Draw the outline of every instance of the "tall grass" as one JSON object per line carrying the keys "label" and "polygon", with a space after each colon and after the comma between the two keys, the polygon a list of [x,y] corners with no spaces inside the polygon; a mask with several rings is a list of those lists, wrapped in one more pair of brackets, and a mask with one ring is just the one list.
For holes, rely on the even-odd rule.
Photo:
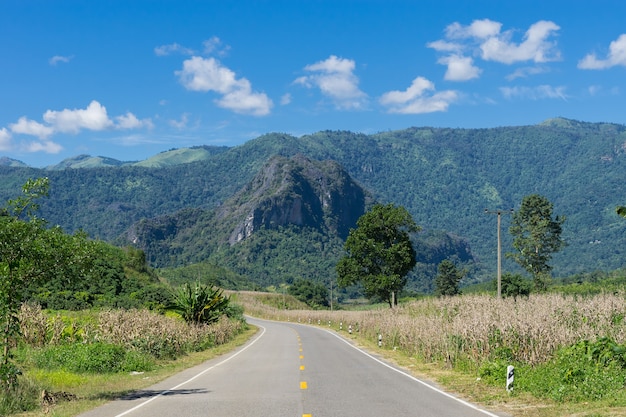
{"label": "tall grass", "polygon": [[[161,315],[147,310],[113,310],[52,313],[43,311],[37,304],[23,304],[19,317],[22,335],[16,357],[19,367],[28,371],[20,378],[18,386],[12,391],[0,391],[0,417],[38,407],[42,390],[55,390],[56,386],[46,375],[64,375],[66,380],[76,374],[100,374],[133,371],[147,371],[190,352],[199,351],[228,342],[246,328],[244,320],[233,320],[223,316],[213,324],[188,324],[178,317]],[[61,386],[65,385],[66,381],[60,381]],[[40,384],[39,379],[48,381]]]}
{"label": "tall grass", "polygon": [[552,294],[532,295],[526,298],[498,300],[486,295],[473,295],[438,298],[428,298],[408,303],[393,309],[385,308],[367,311],[334,311],[280,310],[261,303],[251,294],[241,293],[238,298],[245,306],[248,314],[271,319],[328,325],[338,329],[341,323],[345,331],[350,325],[364,337],[376,340],[380,333],[385,347],[401,349],[410,355],[418,357],[426,361],[447,361],[453,365],[459,361],[463,361],[478,369],[484,362],[500,358],[532,365],[544,363],[552,358],[558,349],[572,345],[582,340],[595,340],[601,337],[607,337],[622,345],[626,340],[626,299],[624,294],[603,294],[587,297]]}
{"label": "tall grass", "polygon": [[127,349],[149,354],[156,358],[174,358],[189,351],[196,351],[224,343],[242,330],[243,322],[236,320],[230,320],[224,317],[212,324],[188,324],[176,318],[157,314],[148,310],[104,310],[97,313],[92,312],[50,315],[46,314],[38,305],[23,304],[20,315],[21,330],[24,342],[29,346],[38,347],[59,345],[77,342],[82,343],[103,343],[121,346]]}

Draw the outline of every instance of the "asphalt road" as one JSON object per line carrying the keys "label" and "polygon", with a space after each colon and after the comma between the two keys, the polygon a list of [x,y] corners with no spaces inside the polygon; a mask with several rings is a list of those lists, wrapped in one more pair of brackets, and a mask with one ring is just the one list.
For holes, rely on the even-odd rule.
{"label": "asphalt road", "polygon": [[473,406],[439,390],[355,347],[332,331],[304,325],[248,319],[250,323],[260,327],[260,332],[248,343],[236,351],[180,373],[156,385],[83,414],[80,417],[159,417],[163,416],[190,417],[208,416],[215,417],[363,417],[396,416],[443,417],[494,417],[499,415]]}

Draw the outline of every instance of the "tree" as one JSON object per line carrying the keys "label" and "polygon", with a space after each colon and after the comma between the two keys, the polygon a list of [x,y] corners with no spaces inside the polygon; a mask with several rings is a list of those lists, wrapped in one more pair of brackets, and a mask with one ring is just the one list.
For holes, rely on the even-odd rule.
{"label": "tree", "polygon": [[411,242],[409,233],[420,230],[408,212],[404,207],[389,204],[385,205],[378,204],[359,218],[356,229],[351,229],[344,246],[347,254],[339,260],[336,268],[338,275],[338,283],[342,288],[361,282],[364,288],[365,294],[368,298],[377,297],[389,303],[390,307],[397,303],[397,295],[406,284],[407,275],[416,264],[416,254]]}
{"label": "tree", "polygon": [[18,314],[27,287],[66,272],[80,264],[86,255],[84,235],[71,236],[66,234],[58,227],[47,229],[45,221],[34,214],[38,207],[35,201],[39,198],[47,195],[49,184],[47,177],[34,180],[28,180],[22,188],[23,195],[7,202],[6,208],[1,211],[0,220],[0,341],[1,356],[0,369],[0,384],[5,389],[15,386],[20,372],[11,361],[12,356],[11,349],[20,333]]}
{"label": "tree", "polygon": [[314,282],[315,281],[304,279],[298,279],[288,289],[289,294],[295,297],[299,300],[314,308],[325,307],[329,306],[328,295],[328,289],[323,284]]}
{"label": "tree", "polygon": [[436,290],[436,295],[441,296],[452,296],[460,294],[459,284],[463,276],[463,272],[459,271],[453,262],[446,259],[441,262],[438,267],[438,273],[435,279]]}
{"label": "tree", "polygon": [[[506,273],[502,275],[501,286],[502,297],[512,297],[515,299],[519,296],[528,296],[530,293],[532,284],[529,280],[524,278],[521,274],[517,274]],[[494,280],[494,287],[496,284]]]}
{"label": "tree", "polygon": [[523,198],[520,209],[513,214],[512,221],[509,231],[514,238],[513,246],[517,251],[506,255],[512,258],[524,269],[532,275],[535,289],[541,291],[545,290],[550,276],[551,266],[547,263],[551,260],[552,254],[560,250],[566,243],[561,239],[562,225],[566,218],[562,216],[553,217],[553,205],[548,199],[537,194],[533,194]]}

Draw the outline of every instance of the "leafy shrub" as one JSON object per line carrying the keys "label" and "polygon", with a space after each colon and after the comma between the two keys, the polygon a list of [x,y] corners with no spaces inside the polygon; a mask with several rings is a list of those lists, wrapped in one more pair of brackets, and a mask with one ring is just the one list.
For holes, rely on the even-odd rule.
{"label": "leafy shrub", "polygon": [[36,409],[39,405],[39,399],[42,388],[29,379],[20,376],[19,384],[17,384],[10,389],[4,389],[0,390],[0,416],[6,416]]}
{"label": "leafy shrub", "polygon": [[173,300],[168,309],[179,313],[186,322],[198,324],[203,323],[209,324],[218,321],[223,314],[229,303],[229,297],[223,296],[223,290],[218,288],[214,288],[196,283],[193,288],[189,283],[185,283],[182,287],[178,288],[173,294]]}
{"label": "leafy shrub", "polygon": [[244,308],[242,305],[230,302],[228,305],[223,311],[226,316],[232,319],[238,320],[244,322],[245,322],[244,313]]}
{"label": "leafy shrub", "polygon": [[[516,385],[517,389],[531,392],[535,396],[549,398],[559,402],[576,402],[591,401],[617,397],[626,385],[626,346],[618,344],[605,337],[592,342],[588,340],[581,341],[571,346],[558,350],[553,360],[534,367],[523,365],[516,368]],[[483,366],[481,373],[485,375],[487,381],[503,381],[499,377],[504,377],[503,364],[494,362]]]}
{"label": "leafy shrub", "polygon": [[501,359],[498,360],[487,362],[482,365],[479,370],[479,375],[481,379],[490,384],[494,385],[498,385],[505,386],[507,377],[507,368],[511,363]]}
{"label": "leafy shrub", "polygon": [[37,367],[48,369],[63,369],[79,373],[107,373],[125,371],[143,371],[152,369],[153,364],[148,357],[137,352],[125,350],[122,346],[102,343],[86,344],[73,343],[49,347],[39,351],[36,355],[35,363]]}
{"label": "leafy shrub", "polygon": [[557,392],[550,393],[554,399],[579,401],[594,400],[612,396],[615,392],[624,388],[626,381],[626,376],[624,372],[626,368],[625,346],[617,344],[607,338],[601,338],[594,342],[584,340],[570,347],[560,350],[554,363],[558,369],[560,382]]}

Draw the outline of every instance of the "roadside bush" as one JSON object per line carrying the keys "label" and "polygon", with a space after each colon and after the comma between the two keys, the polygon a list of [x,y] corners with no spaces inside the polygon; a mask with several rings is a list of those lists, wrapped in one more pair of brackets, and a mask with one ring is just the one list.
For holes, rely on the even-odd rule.
{"label": "roadside bush", "polygon": [[526,369],[524,378],[516,378],[516,382],[519,387],[527,390],[537,396],[547,397],[560,402],[569,401],[573,402],[590,401],[615,397],[626,385],[626,346],[617,344],[608,338],[600,338],[593,342],[587,340],[581,341],[569,347],[561,349],[557,352],[553,360],[539,367]]}
{"label": "roadside bush", "polygon": [[504,387],[506,383],[506,374],[507,366],[512,364],[516,367],[515,374],[515,382],[516,390],[522,390],[530,392],[537,397],[548,398],[560,402],[578,402],[598,400],[615,397],[626,385],[626,346],[618,344],[605,337],[592,342],[586,339],[566,348],[559,349],[552,360],[535,366],[531,366],[500,359],[495,360],[485,363],[480,367],[479,376],[487,383]]}
{"label": "roadside bush", "polygon": [[85,344],[72,343],[45,348],[35,353],[35,365],[40,368],[49,369],[62,369],[79,373],[108,373],[124,371],[146,371],[152,369],[154,365],[145,354],[127,350],[121,346],[103,343]]}
{"label": "roadside bush", "polygon": [[0,416],[6,416],[35,409],[39,406],[39,400],[42,387],[27,378],[22,376],[19,381],[21,381],[10,389],[4,389],[0,390]]}
{"label": "roadside bush", "polygon": [[230,302],[223,312],[227,317],[240,321],[245,321],[244,314],[244,308],[242,305]]}
{"label": "roadside bush", "polygon": [[223,289],[218,288],[214,288],[196,283],[193,287],[187,283],[173,291],[171,304],[166,308],[177,313],[188,323],[199,324],[210,324],[218,321],[225,311],[229,304],[230,298],[223,295]]}

